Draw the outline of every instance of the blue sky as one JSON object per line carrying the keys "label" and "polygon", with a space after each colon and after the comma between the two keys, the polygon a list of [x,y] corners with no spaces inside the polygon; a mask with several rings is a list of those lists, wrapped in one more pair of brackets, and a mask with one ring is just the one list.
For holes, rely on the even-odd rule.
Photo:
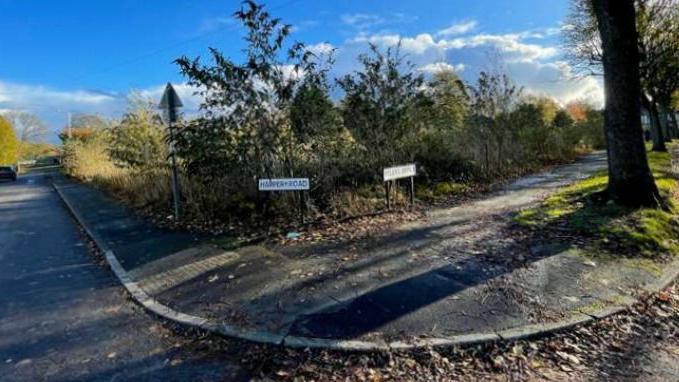
{"label": "blue sky", "polygon": [[[144,0],[53,1],[49,0],[0,0],[0,36],[0,110],[20,109],[38,114],[56,131],[64,125],[67,111],[97,113],[110,118],[119,117],[125,109],[127,92],[135,88],[150,97],[158,97],[163,84],[168,81],[175,82],[190,108],[196,108],[200,100],[192,96],[172,60],[180,56],[206,56],[208,46],[219,48],[228,56],[238,60],[242,46],[240,29],[231,16],[241,2],[233,0]],[[488,51],[500,52],[514,80],[531,92],[549,94],[564,103],[574,99],[585,99],[601,103],[601,86],[598,80],[565,81],[570,69],[561,56],[559,35],[568,6],[568,0],[516,0],[512,1],[490,0],[461,1],[441,0],[355,0],[333,1],[301,0],[272,0],[264,2],[272,13],[295,27],[292,38],[320,50],[330,46],[338,49],[336,75],[356,69],[356,55],[365,49],[369,41],[382,46],[392,45],[401,40],[408,58],[423,72],[430,73],[443,67],[455,68],[466,80],[472,80],[478,71],[488,66]]]}

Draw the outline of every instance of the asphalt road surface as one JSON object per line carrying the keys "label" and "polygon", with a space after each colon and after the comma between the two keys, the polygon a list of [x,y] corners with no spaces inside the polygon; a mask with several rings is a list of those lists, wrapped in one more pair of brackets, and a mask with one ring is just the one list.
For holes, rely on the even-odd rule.
{"label": "asphalt road surface", "polygon": [[35,173],[19,177],[17,182],[0,181],[0,381],[61,381],[100,380],[105,381],[144,380],[241,380],[247,378],[235,363],[186,348],[188,340],[173,333],[128,300],[121,287],[109,270],[101,266],[89,252],[80,230],[53,190],[47,173]]}

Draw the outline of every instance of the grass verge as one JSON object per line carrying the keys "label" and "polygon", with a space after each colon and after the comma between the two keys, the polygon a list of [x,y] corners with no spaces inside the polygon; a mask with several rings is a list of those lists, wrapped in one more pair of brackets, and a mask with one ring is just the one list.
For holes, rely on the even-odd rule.
{"label": "grass verge", "polygon": [[[669,207],[668,210],[649,208],[632,209],[617,205],[611,201],[605,201],[601,196],[606,187],[608,178],[606,171],[599,172],[588,178],[566,187],[550,197],[538,206],[521,211],[514,218],[520,225],[538,229],[553,230],[590,238],[589,243],[599,250],[610,252],[652,257],[662,254],[679,255],[679,237],[678,174],[672,169],[672,158],[670,153],[648,152],[649,163],[661,195]],[[670,149],[676,153],[679,152],[679,146],[673,145]]]}

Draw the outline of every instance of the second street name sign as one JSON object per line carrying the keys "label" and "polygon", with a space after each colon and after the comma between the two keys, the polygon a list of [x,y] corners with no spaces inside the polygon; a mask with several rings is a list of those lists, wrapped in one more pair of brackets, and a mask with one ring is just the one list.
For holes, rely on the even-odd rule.
{"label": "second street name sign", "polygon": [[414,177],[416,174],[416,164],[410,164],[406,165],[398,166],[386,168],[383,169],[383,178],[385,182],[390,180],[401,179],[401,178]]}
{"label": "second street name sign", "polygon": [[259,191],[282,191],[309,190],[310,186],[310,182],[308,178],[277,178],[273,179],[259,179],[258,186]]}

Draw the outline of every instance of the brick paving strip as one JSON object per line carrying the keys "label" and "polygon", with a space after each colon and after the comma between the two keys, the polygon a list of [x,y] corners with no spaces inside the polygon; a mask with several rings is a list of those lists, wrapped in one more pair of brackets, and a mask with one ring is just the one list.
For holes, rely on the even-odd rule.
{"label": "brick paving strip", "polygon": [[250,246],[227,251],[209,237],[161,230],[140,218],[98,190],[57,177],[54,187],[83,227],[106,255],[111,267],[135,299],[151,311],[171,320],[228,336],[265,343],[350,350],[365,350],[463,344],[537,336],[615,313],[631,302],[641,290],[655,291],[669,284],[679,274],[679,259],[655,268],[632,261],[602,258],[593,263],[578,249],[565,244],[557,238],[511,237],[509,214],[537,203],[560,188],[606,167],[603,153],[594,153],[574,163],[521,179],[480,200],[456,207],[431,211],[425,219],[403,225],[378,236],[354,242],[285,247]]}

